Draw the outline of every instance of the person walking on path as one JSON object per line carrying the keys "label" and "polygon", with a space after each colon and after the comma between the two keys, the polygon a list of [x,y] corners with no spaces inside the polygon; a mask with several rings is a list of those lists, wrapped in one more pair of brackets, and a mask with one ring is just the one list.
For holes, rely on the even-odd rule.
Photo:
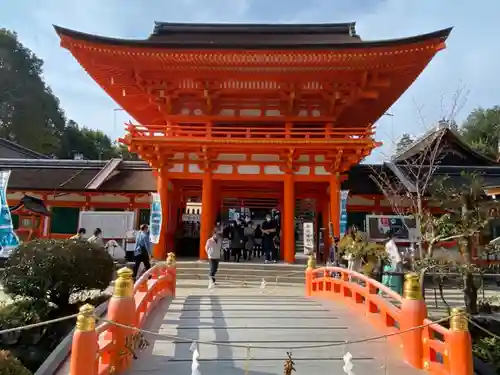
{"label": "person walking on path", "polygon": [[144,264],[145,268],[145,272],[151,268],[150,260],[151,252],[151,242],[149,236],[149,228],[147,224],[141,225],[140,230],[136,237],[136,241],[134,253],[134,260],[133,275],[134,279],[136,278],[141,264]]}
{"label": "person walking on path", "polygon": [[218,235],[216,231],[214,231],[212,236],[208,239],[205,246],[205,250],[208,257],[209,263],[209,288],[213,288],[217,282],[215,277],[218,270],[220,258],[221,257],[222,239]]}

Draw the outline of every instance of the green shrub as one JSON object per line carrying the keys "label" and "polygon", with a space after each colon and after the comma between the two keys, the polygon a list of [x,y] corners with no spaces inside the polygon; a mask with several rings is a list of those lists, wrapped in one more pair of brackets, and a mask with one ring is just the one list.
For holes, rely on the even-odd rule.
{"label": "green shrub", "polygon": [[21,245],[14,251],[7,262],[4,274],[3,281],[5,292],[14,297],[28,298],[37,301],[43,301],[54,304],[61,309],[68,306],[71,294],[92,289],[103,290],[108,287],[113,277],[114,265],[112,257],[103,249],[85,241],[63,240],[35,240]]}
{"label": "green shrub", "polygon": [[473,342],[473,354],[478,357],[486,363],[491,365],[495,370],[497,374],[500,374],[500,340],[494,337],[483,337]]}
{"label": "green shrub", "polygon": [[26,368],[22,364],[22,363],[9,352],[7,351],[0,350],[0,375],[31,375],[32,373]]}

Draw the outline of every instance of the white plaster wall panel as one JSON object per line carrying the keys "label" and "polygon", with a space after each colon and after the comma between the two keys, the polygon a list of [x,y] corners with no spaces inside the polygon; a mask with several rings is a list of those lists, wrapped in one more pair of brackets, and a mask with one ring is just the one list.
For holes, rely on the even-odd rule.
{"label": "white plaster wall panel", "polygon": [[151,203],[151,195],[143,195],[141,196],[136,196],[135,198],[135,202],[138,203]]}
{"label": "white plaster wall panel", "polygon": [[310,172],[310,167],[308,166],[301,166],[298,171],[293,174],[300,175],[308,175]]}
{"label": "white plaster wall panel", "polygon": [[234,116],[235,114],[235,113],[234,109],[222,109],[219,113],[220,115],[225,116]]}
{"label": "white plaster wall panel", "polygon": [[315,155],[315,158],[314,158],[316,162],[324,162],[325,160],[325,156],[323,155]]}
{"label": "white plaster wall panel", "polygon": [[239,174],[259,174],[260,172],[260,167],[258,166],[253,166],[250,165],[246,166],[238,166],[238,170],[237,168]]}
{"label": "white plaster wall panel", "polygon": [[[411,207],[412,205],[411,199],[406,201],[401,201],[397,203],[398,207]],[[383,206],[388,207],[392,207],[392,206],[391,202],[385,199],[384,199],[380,201],[380,205]]]}
{"label": "white plaster wall panel", "polygon": [[279,166],[265,166],[264,169],[264,173],[268,175],[280,175],[285,174],[280,170]]}
{"label": "white plaster wall panel", "polygon": [[310,160],[310,159],[309,155],[300,155],[297,161],[300,162],[309,162]]}
{"label": "white plaster wall panel", "polygon": [[254,154],[251,156],[251,160],[253,161],[260,162],[278,162],[280,158],[279,159],[279,155],[269,154]]}
{"label": "white plaster wall panel", "polygon": [[316,167],[315,168],[315,174],[318,175],[329,175],[330,173],[326,171],[325,167],[323,166],[318,166]]}
{"label": "white plaster wall panel", "polygon": [[198,156],[194,153],[189,153],[188,155],[188,159],[191,160],[198,160]]}
{"label": "white plaster wall panel", "polygon": [[184,169],[184,165],[182,164],[174,164],[174,166],[168,170],[170,171],[168,172],[171,172],[182,173]]}
{"label": "white plaster wall panel", "polygon": [[189,164],[189,168],[188,169],[189,173],[202,173],[202,171],[197,164]]}
{"label": "white plaster wall panel", "polygon": [[281,116],[280,110],[278,109],[269,109],[265,111],[265,115],[270,117],[277,116]]}
{"label": "white plaster wall panel", "polygon": [[307,111],[308,110],[303,110],[305,109],[301,110],[300,110],[298,114],[299,117],[306,117],[308,116]]}
{"label": "white plaster wall panel", "polygon": [[90,206],[93,203],[129,203],[130,199],[127,197],[120,195],[108,194],[105,194],[101,195],[91,196]]}
{"label": "white plaster wall panel", "polygon": [[180,112],[181,114],[186,115],[190,114],[190,112],[189,108],[182,108]]}
{"label": "white plaster wall panel", "polygon": [[217,160],[222,161],[245,161],[246,159],[246,155],[242,154],[219,154],[217,158]]}
{"label": "white plaster wall panel", "polygon": [[233,173],[233,166],[229,165],[219,165],[217,169],[214,172],[214,173],[219,174],[229,174]]}
{"label": "white plaster wall panel", "polygon": [[24,195],[22,192],[15,192],[11,193],[8,193],[7,196],[7,201],[11,201],[12,200],[17,201],[21,199]]}
{"label": "white plaster wall panel", "polygon": [[259,109],[241,109],[240,112],[240,116],[245,117],[245,116],[252,117],[257,117],[261,115],[261,110]]}
{"label": "white plaster wall panel", "polygon": [[180,160],[184,159],[185,155],[184,157],[184,153],[175,153],[173,157],[174,160]]}
{"label": "white plaster wall panel", "polygon": [[[56,200],[73,201],[84,202],[86,199],[86,197],[82,195],[78,194],[68,194],[56,198]],[[48,195],[48,198],[50,198],[54,196]]]}
{"label": "white plaster wall panel", "polygon": [[349,196],[348,200],[348,204],[353,205],[367,206],[371,206],[375,204],[375,201],[370,199],[369,199],[354,195],[355,196]]}

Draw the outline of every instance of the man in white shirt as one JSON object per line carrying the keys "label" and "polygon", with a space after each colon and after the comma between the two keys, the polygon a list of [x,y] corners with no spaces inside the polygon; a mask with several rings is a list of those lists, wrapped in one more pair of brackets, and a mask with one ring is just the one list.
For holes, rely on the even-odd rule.
{"label": "man in white shirt", "polygon": [[213,288],[216,282],[215,276],[217,272],[221,255],[222,242],[222,238],[219,238],[217,231],[214,231],[213,235],[208,239],[205,246],[205,250],[207,254],[209,261],[209,288]]}
{"label": "man in white shirt", "polygon": [[389,239],[385,246],[385,250],[388,256],[388,260],[383,269],[384,273],[382,279],[382,283],[398,293],[402,295],[402,288],[403,284],[402,280],[402,276],[396,273],[402,273],[402,258],[396,243],[394,239],[395,235],[393,231],[390,230],[387,234],[388,239]]}

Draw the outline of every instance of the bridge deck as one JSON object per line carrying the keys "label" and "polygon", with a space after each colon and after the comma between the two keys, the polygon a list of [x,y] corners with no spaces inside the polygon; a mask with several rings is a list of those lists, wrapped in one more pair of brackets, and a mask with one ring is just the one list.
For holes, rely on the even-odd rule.
{"label": "bridge deck", "polygon": [[[358,375],[376,375],[390,373],[410,375],[423,373],[408,366],[400,360],[394,348],[383,339],[344,346],[345,340],[356,340],[378,335],[376,331],[348,308],[340,304],[307,299],[303,297],[304,290],[302,286],[291,286],[269,287],[263,290],[257,285],[240,286],[223,283],[212,290],[207,289],[205,282],[187,281],[178,282],[177,296],[172,302],[164,301],[155,309],[144,328],[161,334],[177,336],[199,342],[201,375],[249,374],[253,375],[282,374],[287,351],[291,351],[297,374],[333,373],[342,375],[344,363],[343,356],[347,350],[353,355],[354,372]],[[139,355],[139,359],[134,362],[127,374],[190,374],[192,360],[191,343],[163,337],[146,337],[151,345]],[[300,349],[296,347],[330,343],[337,344],[331,347]],[[238,345],[242,347],[219,346],[208,344],[203,341]],[[250,360],[247,362],[247,345],[250,345]]]}

